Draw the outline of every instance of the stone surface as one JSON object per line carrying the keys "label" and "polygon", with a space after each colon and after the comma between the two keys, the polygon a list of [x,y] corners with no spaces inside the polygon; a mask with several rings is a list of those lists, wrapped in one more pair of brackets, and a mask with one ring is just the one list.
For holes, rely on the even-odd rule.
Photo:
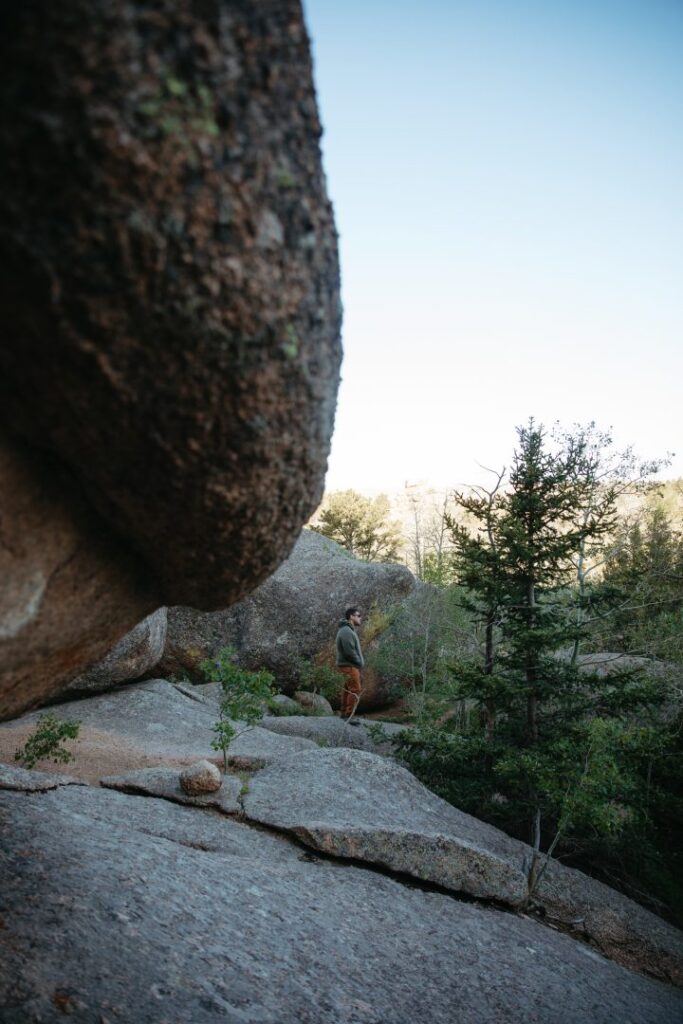
{"label": "stone surface", "polygon": [[580,871],[568,868],[557,861],[550,861],[540,881],[535,901],[549,920],[560,923],[577,934],[586,936],[602,953],[614,960],[683,987],[683,934],[679,931],[626,896]]}
{"label": "stone surface", "polygon": [[165,643],[167,624],[167,611],[165,607],[157,610],[137,625],[119,641],[115,645],[102,660],[83,674],[70,681],[59,694],[79,695],[100,692],[122,683],[138,679],[154,667],[161,658]]}
{"label": "stone surface", "polygon": [[609,962],[594,951],[534,921],[415,888],[349,864],[333,863],[306,855],[290,842],[197,808],[85,787],[62,789],[42,795],[0,793],[2,853],[0,860],[0,912],[1,916],[0,999],[5,1024],[49,1024],[70,1017],[86,1022],[143,1021],[147,1024],[245,1024],[412,1024],[419,1019],[435,1024],[587,1024],[670,1024],[681,1017],[681,994]]}
{"label": "stone surface", "polygon": [[[318,749],[282,760],[275,769],[257,773],[244,800],[245,813],[252,820],[290,831],[309,844],[336,856],[367,860],[468,895],[518,905],[525,899],[527,891],[526,877],[523,870],[525,847],[496,829],[461,812],[429,792],[408,770],[367,751],[340,749]],[[358,731],[349,726],[342,726],[351,734]]]}
{"label": "stone surface", "polygon": [[219,708],[223,695],[222,688],[220,683],[214,683],[194,684],[187,682],[174,682],[173,685],[179,692],[190,698],[216,710]]}
{"label": "stone surface", "polygon": [[195,796],[215,792],[220,789],[222,782],[222,775],[216,766],[207,760],[201,760],[190,765],[181,771],[179,777],[179,784],[184,793],[190,796]]}
{"label": "stone surface", "polygon": [[282,735],[303,737],[315,741],[319,746],[342,747],[384,754],[391,753],[393,749],[391,738],[404,730],[403,726],[390,723],[371,723],[381,725],[387,739],[379,742],[373,740],[368,730],[368,722],[357,718],[358,725],[350,725],[338,717],[300,716],[288,715],[283,717],[267,716],[260,721],[260,727]]}
{"label": "stone surface", "polygon": [[[68,506],[73,492],[84,494],[87,513],[66,516],[73,540],[47,553],[32,535],[18,542],[25,525],[18,512],[8,520],[3,482],[3,531],[13,545],[35,547],[37,558],[11,555],[13,597],[4,625],[15,639],[41,601],[42,631],[20,635],[11,660],[0,650],[4,690],[20,693],[4,706],[8,716],[48,696],[96,661],[146,614],[167,603],[226,608],[268,577],[291,551],[302,525],[320,503],[341,362],[337,240],[321,160],[309,44],[298,0],[262,0],[258,5],[194,0],[69,0],[65,3],[3,5],[0,17],[0,305],[3,307],[3,342],[0,349],[0,416],[23,441],[55,458],[74,478],[56,491]],[[50,535],[63,528],[46,513],[36,529]]]}
{"label": "stone surface", "polygon": [[282,714],[300,715],[301,707],[294,699],[287,696],[287,695],[278,693],[272,697],[270,703],[278,708]]}
{"label": "stone surface", "polygon": [[181,788],[178,771],[172,768],[159,767],[142,769],[119,775],[102,777],[100,784],[104,787],[127,793],[141,794],[165,799],[178,803],[200,807],[214,807],[227,814],[238,814],[241,810],[239,796],[243,785],[239,777],[232,775],[221,776],[221,783],[217,789],[207,793],[189,794]]}
{"label": "stone surface", "polygon": [[[120,751],[121,760],[135,766],[182,765],[205,759],[222,764],[223,756],[212,748],[213,726],[217,719],[216,707],[209,701],[192,699],[163,679],[128,685],[118,690],[54,706],[51,710],[56,717],[80,721],[79,741],[74,748],[75,759],[71,766],[73,773],[78,776],[81,751],[92,735],[95,748],[113,746]],[[271,731],[257,727],[245,729],[230,745],[228,762],[240,767],[261,767],[286,754],[314,748],[315,744],[309,739],[276,735]],[[14,721],[0,725],[0,733],[8,737],[27,726],[34,727],[39,713],[34,712]],[[109,769],[97,776],[112,774]]]}
{"label": "stone surface", "polygon": [[[352,557],[334,542],[310,530],[304,529],[291,555],[269,579],[244,600],[229,609],[208,614],[181,607],[169,608],[169,623],[165,653],[158,669],[162,674],[198,676],[198,666],[205,657],[213,656],[226,644],[237,648],[243,666],[255,668],[266,667],[275,674],[278,684],[289,693],[295,690],[299,680],[299,660],[303,658],[334,664],[334,644],[338,622],[347,607],[356,603],[367,615],[375,604],[380,610],[401,602],[415,587],[414,577],[405,566],[362,562]],[[379,706],[387,701],[382,679],[368,666],[363,673],[364,692],[360,705],[361,710]],[[372,644],[366,642],[360,632],[365,654],[372,653]]]}
{"label": "stone surface", "polygon": [[[244,800],[244,810],[251,819],[288,831],[315,848],[334,855],[373,862],[465,894],[517,906],[524,904],[528,893],[526,878],[531,856],[531,847],[460,811],[431,793],[406,770],[371,753],[341,749],[321,749],[286,759],[256,775]],[[549,864],[531,905],[587,939],[618,961],[683,986],[683,933],[627,898],[582,873],[554,861]]]}
{"label": "stone surface", "polygon": [[595,673],[602,677],[608,676],[616,672],[621,672],[629,670],[640,670],[649,675],[660,676],[666,673],[670,665],[642,656],[630,655],[618,652],[593,652],[595,653],[580,654],[577,659],[579,669],[588,673]]}
{"label": "stone surface", "polygon": [[80,780],[70,775],[54,773],[45,773],[37,771],[0,763],[0,789],[30,792],[41,792],[67,785],[81,785]]}
{"label": "stone surface", "polygon": [[295,701],[302,707],[320,715],[331,715],[334,713],[330,703],[323,695],[307,691],[301,691],[299,690],[294,692],[293,696]]}
{"label": "stone surface", "polygon": [[0,536],[0,720],[10,718],[56,694],[64,680],[105,655],[109,647],[158,604],[139,561],[107,529],[88,504],[76,477],[50,456],[32,451],[28,446],[9,436],[0,424],[0,492],[3,496]]}

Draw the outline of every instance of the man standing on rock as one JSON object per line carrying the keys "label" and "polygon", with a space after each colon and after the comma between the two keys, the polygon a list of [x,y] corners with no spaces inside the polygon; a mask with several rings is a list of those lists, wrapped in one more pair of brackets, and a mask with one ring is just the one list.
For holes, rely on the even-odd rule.
{"label": "man standing on rock", "polygon": [[362,688],[360,671],[364,664],[359,638],[356,631],[361,622],[361,615],[357,608],[351,607],[346,609],[345,618],[339,622],[336,638],[336,664],[339,670],[343,675],[343,683],[340,716],[345,719],[349,719],[353,716],[359,701]]}

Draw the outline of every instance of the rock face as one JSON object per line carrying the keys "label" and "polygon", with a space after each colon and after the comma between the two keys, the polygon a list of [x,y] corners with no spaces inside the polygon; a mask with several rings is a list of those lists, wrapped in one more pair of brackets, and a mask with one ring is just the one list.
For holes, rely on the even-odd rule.
{"label": "rock face", "polygon": [[[0,15],[0,146],[0,300],[3,311],[3,344],[0,353],[0,411],[15,436],[55,458],[74,478],[51,495],[36,529],[56,535],[72,528],[74,542],[55,546],[49,567],[21,554],[10,556],[12,604],[3,621],[20,649],[0,650],[6,699],[0,714],[16,714],[80,673],[154,608],[167,603],[226,608],[271,574],[290,549],[320,499],[333,421],[340,357],[340,310],[336,236],[322,171],[308,40],[298,0],[265,0],[258,4],[180,1],[72,0],[58,4],[5,4]],[[73,593],[68,607],[41,579],[57,567]],[[74,489],[85,496],[83,506],[52,521],[54,503],[68,502]],[[25,524],[3,506],[3,537],[19,536]]]}
{"label": "rock face", "polygon": [[[374,604],[381,610],[402,601],[415,587],[414,577],[405,566],[362,562],[353,558],[334,542],[310,530],[304,529],[291,555],[273,575],[247,598],[230,609],[207,614],[181,607],[169,608],[169,623],[165,652],[158,670],[164,674],[198,676],[198,664],[227,644],[235,646],[244,665],[251,667],[266,667],[275,674],[279,685],[292,692],[298,686],[298,659],[304,658],[333,664],[337,624],[347,606],[358,605],[367,616]],[[362,711],[385,703],[381,680],[368,666],[363,673],[364,691],[360,706]],[[364,653],[370,653],[373,647],[365,641],[361,630]]]}
{"label": "rock face", "polygon": [[182,787],[177,770],[163,767],[141,769],[114,776],[106,776],[99,781],[102,786],[124,792],[159,797],[177,803],[201,807],[214,807],[226,814],[236,814],[242,812],[239,797],[242,784],[238,776],[226,775],[213,791],[190,794]]}
{"label": "rock face", "polygon": [[42,792],[66,785],[81,785],[80,781],[72,776],[54,773],[45,773],[2,764],[0,764],[0,789],[6,789],[27,792]]}
{"label": "rock face", "polygon": [[526,1024],[534,1019],[545,1024],[669,1024],[681,1018],[681,994],[603,959],[597,952],[539,923],[403,883],[357,866],[303,854],[298,845],[206,810],[89,787],[67,787],[43,794],[0,793],[3,840],[0,879],[3,924],[0,966],[0,1001],[7,1024],[62,1021],[65,1014],[82,1021],[186,1021],[196,1024],[248,1021],[276,1024],[413,1024],[417,1019],[439,1024]]}
{"label": "rock face", "polygon": [[53,458],[32,449],[0,430],[0,492],[3,496],[0,535],[0,719],[12,717],[25,708],[53,696],[63,679],[74,676],[83,665],[105,656],[112,639],[133,627],[157,602],[142,563],[94,516],[75,477]]}
{"label": "rock face", "polygon": [[[223,756],[211,747],[218,712],[215,699],[192,698],[164,680],[154,680],[89,698],[56,705],[51,710],[56,717],[79,721],[81,725],[74,753],[79,758],[94,762],[95,770],[87,773],[97,779],[114,773],[110,767],[112,753],[120,760],[139,767],[186,765],[204,759],[222,764]],[[255,727],[243,729],[231,743],[228,752],[228,763],[242,768],[259,768],[286,754],[315,749],[315,741],[303,737],[279,735],[270,730]],[[35,727],[39,714],[34,712],[8,723],[0,724],[0,740],[7,751],[13,753],[19,742],[15,737]]]}
{"label": "rock face", "polygon": [[[322,749],[283,759],[255,776],[244,799],[245,812],[250,819],[289,831],[313,847],[333,855],[372,862],[458,892],[519,907],[527,905],[527,875],[532,849],[489,825],[466,814],[432,794],[406,770],[374,754],[358,750]],[[683,934],[626,897],[580,872],[551,860],[531,903],[551,920],[577,932],[614,959],[683,986]]]}
{"label": "rock face", "polygon": [[342,747],[390,755],[394,749],[392,738],[401,733],[405,727],[392,723],[381,723],[383,732],[386,738],[379,741],[373,740],[366,720],[360,719],[355,720],[358,724],[354,726],[337,717],[287,715],[282,717],[266,716],[260,721],[260,727],[285,736],[298,736],[310,739],[324,747]]}
{"label": "rock face", "polygon": [[294,832],[298,837],[332,855],[368,860],[478,898],[495,899],[514,905],[522,904],[527,892],[523,845],[496,829],[455,809],[428,791],[410,772],[376,755],[361,750],[323,749],[279,762],[274,770],[257,773],[244,800],[245,812],[250,819]]}
{"label": "rock face", "polygon": [[120,640],[103,659],[85,673],[73,680],[63,688],[62,693],[78,695],[103,691],[121,683],[137,679],[153,668],[162,656],[165,643],[167,627],[167,611],[165,607],[158,610],[146,618]]}
{"label": "rock face", "polygon": [[[605,886],[555,863],[549,864],[536,904],[515,914],[524,893],[529,848],[439,800],[397,764],[361,750],[319,749],[311,739],[252,728],[238,737],[254,775],[228,771],[215,793],[188,796],[180,786],[179,766],[202,757],[216,717],[216,696],[211,686],[191,695],[160,679],[55,707],[54,712],[83,722],[68,775],[0,766],[0,1017],[9,1024],[79,1019],[209,1023],[247,1019],[272,1024],[408,1024],[422,1018],[440,1024],[498,1024],[508,1022],[668,1024],[682,1014],[682,995],[623,966],[679,981],[681,933]],[[345,742],[331,730],[368,740],[364,726],[354,729],[331,717],[272,720],[324,729],[307,734],[319,742]],[[37,716],[0,724],[0,758],[11,759],[18,730]],[[100,772],[94,779],[85,771],[83,747],[94,737]],[[106,749],[115,747],[121,768],[114,776],[102,770]],[[130,770],[143,752],[158,764]],[[87,778],[105,787],[72,785]]]}

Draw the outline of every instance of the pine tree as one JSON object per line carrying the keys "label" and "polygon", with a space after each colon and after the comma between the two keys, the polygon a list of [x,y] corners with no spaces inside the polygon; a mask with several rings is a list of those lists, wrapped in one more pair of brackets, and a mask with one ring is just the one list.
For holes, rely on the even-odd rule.
{"label": "pine tree", "polygon": [[400,524],[390,519],[390,502],[384,494],[371,499],[353,490],[332,492],[325,497],[323,505],[311,527],[315,531],[335,541],[361,560],[379,562],[397,562],[403,541]]}
{"label": "pine tree", "polygon": [[479,727],[462,734],[443,726],[406,738],[403,750],[425,779],[454,802],[530,840],[536,854],[530,868],[530,890],[536,885],[543,845],[551,852],[569,830],[614,833],[635,817],[625,796],[638,787],[624,751],[629,746],[627,714],[657,698],[651,683],[638,679],[633,671],[615,672],[608,676],[579,671],[574,652],[590,627],[590,618],[576,612],[590,604],[594,612],[601,599],[599,586],[577,586],[577,556],[600,550],[613,526],[616,491],[596,487],[595,467],[588,455],[586,434],[567,436],[560,448],[550,448],[544,429],[532,422],[520,429],[507,488],[496,487],[456,499],[478,526],[475,534],[451,522],[456,577],[470,591],[470,607],[487,627],[483,664],[454,666],[453,698],[476,701],[482,711]]}
{"label": "pine tree", "polygon": [[681,662],[683,658],[683,536],[674,527],[668,514],[661,505],[655,504],[642,520],[622,525],[617,531],[605,565],[604,582],[624,596],[612,620],[612,634],[615,639],[614,648],[630,653]]}

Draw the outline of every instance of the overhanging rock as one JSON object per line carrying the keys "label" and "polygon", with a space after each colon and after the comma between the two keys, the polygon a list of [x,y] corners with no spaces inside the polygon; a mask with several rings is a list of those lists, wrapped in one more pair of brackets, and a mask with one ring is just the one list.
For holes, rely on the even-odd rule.
{"label": "overhanging rock", "polygon": [[[300,529],[320,501],[333,422],[340,361],[340,308],[336,232],[324,182],[308,40],[298,0],[264,0],[258,4],[73,0],[52,4],[32,1],[3,8],[0,18],[0,146],[0,295],[3,311],[3,344],[0,353],[0,415],[19,441],[41,451],[71,474],[88,514],[74,516],[76,549],[95,533],[105,550],[120,547],[130,562],[130,579],[110,625],[91,614],[86,635],[60,639],[53,588],[45,587],[19,638],[27,659],[2,660],[0,716],[8,717],[52,694],[96,659],[146,614],[163,604],[226,608],[267,577],[289,553]],[[21,522],[4,519],[3,528],[15,592],[30,593],[35,567],[21,553]],[[95,596],[76,578],[61,621],[77,622],[117,578],[118,560],[114,550]],[[33,654],[40,649],[47,669],[41,673]]]}

